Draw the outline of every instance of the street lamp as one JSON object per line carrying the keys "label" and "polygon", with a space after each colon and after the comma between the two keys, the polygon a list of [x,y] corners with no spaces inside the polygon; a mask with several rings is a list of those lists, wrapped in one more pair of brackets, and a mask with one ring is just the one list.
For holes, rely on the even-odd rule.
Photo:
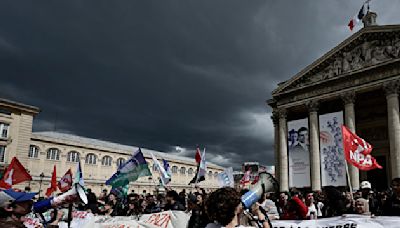
{"label": "street lamp", "polygon": [[41,192],[42,182],[44,177],[44,173],[42,172],[39,177],[40,177],[39,184],[39,199],[41,196]]}

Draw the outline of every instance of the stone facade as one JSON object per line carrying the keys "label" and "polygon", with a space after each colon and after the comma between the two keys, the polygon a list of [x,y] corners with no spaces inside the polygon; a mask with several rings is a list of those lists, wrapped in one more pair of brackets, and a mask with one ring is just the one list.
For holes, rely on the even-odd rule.
{"label": "stone facade", "polygon": [[377,26],[374,21],[377,14],[369,12],[368,16],[372,22],[365,22],[365,27],[347,39],[290,79],[278,85],[278,89],[273,90],[272,97],[267,103],[273,108],[273,117],[275,129],[275,147],[277,174],[281,183],[281,190],[285,191],[289,189],[288,183],[287,148],[287,121],[309,117],[310,141],[311,186],[312,190],[321,190],[319,159],[319,130],[318,116],[325,113],[343,111],[345,124],[352,130],[368,141],[374,146],[373,155],[378,157],[380,162],[384,163],[384,169],[365,172],[360,172],[349,165],[350,180],[354,189],[358,189],[360,180],[369,179],[378,188],[387,186],[391,178],[400,177],[400,140],[399,101],[398,97],[400,74],[400,25]]}
{"label": "stone facade", "polygon": [[[11,101],[0,99],[0,129],[5,129],[6,135],[0,138],[0,145],[6,149],[1,154],[0,166],[1,170],[5,169],[13,157],[16,156],[29,172],[33,178],[33,181],[25,182],[15,186],[22,189],[29,185],[33,191],[37,191],[41,188],[43,192],[48,187],[54,165],[56,165],[57,177],[59,180],[69,168],[73,172],[75,172],[78,159],[80,159],[82,167],[86,187],[90,188],[96,193],[100,193],[102,189],[111,189],[103,183],[116,171],[119,162],[129,159],[132,153],[139,148],[130,146],[73,135],[55,132],[32,132],[32,125],[33,117],[39,112],[39,108],[21,104]],[[195,174],[197,166],[193,158],[182,157],[142,148],[142,151],[152,173],[152,177],[143,177],[131,184],[130,189],[138,193],[153,193],[157,189],[159,176],[157,171],[153,169],[153,163],[150,152],[154,154],[158,160],[164,159],[169,162],[172,172],[172,182],[169,184],[172,188],[179,191],[183,189],[189,190],[192,188],[188,184]],[[224,168],[208,162],[206,181],[200,182],[198,186],[208,189],[218,188],[217,174],[223,171]]]}

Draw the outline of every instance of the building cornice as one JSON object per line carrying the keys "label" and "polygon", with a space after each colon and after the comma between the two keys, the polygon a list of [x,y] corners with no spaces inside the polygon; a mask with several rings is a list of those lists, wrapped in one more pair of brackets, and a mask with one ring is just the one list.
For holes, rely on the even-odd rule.
{"label": "building cornice", "polygon": [[2,98],[0,98],[0,106],[10,109],[17,110],[17,111],[29,113],[35,115],[39,113],[40,111],[41,110],[37,107],[17,102]]}

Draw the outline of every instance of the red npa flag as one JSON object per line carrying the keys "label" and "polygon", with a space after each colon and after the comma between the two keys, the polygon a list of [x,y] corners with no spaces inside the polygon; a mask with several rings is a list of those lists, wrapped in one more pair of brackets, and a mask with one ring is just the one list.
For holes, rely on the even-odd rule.
{"label": "red npa flag", "polygon": [[32,178],[31,176],[18,160],[15,156],[13,158],[5,173],[3,177],[0,181],[0,188],[2,188],[6,189],[11,188],[13,184],[14,185],[25,181],[29,181],[33,179]]}
{"label": "red npa flag", "polygon": [[197,147],[196,150],[195,160],[198,165],[201,161],[201,155],[199,147]]}
{"label": "red npa flag", "polygon": [[69,190],[71,188],[72,184],[72,173],[70,168],[64,175],[58,183],[58,187],[61,192],[65,192]]}
{"label": "red npa flag", "polygon": [[350,131],[346,126],[342,125],[343,146],[346,160],[354,166],[361,170],[366,171],[371,170],[376,168],[383,169],[371,155],[372,146],[363,139],[359,137],[355,134]]}
{"label": "red npa flag", "polygon": [[46,196],[48,197],[52,195],[51,194],[57,190],[57,186],[56,173],[56,165],[54,165],[54,167],[51,180],[49,187],[46,192]]}

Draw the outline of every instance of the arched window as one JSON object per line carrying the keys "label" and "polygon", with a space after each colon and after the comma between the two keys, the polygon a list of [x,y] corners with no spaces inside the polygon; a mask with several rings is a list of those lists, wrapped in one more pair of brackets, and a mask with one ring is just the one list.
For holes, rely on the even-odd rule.
{"label": "arched window", "polygon": [[90,153],[88,154],[87,155],[85,161],[86,164],[91,164],[95,165],[96,164],[96,160],[97,158],[95,154],[91,153]]}
{"label": "arched window", "polygon": [[152,167],[153,172],[154,171],[158,171],[158,168],[156,164],[153,164]]}
{"label": "arched window", "polygon": [[112,160],[113,159],[109,156],[104,156],[102,159],[102,165],[105,166],[111,166]]}
{"label": "arched window", "polygon": [[218,174],[218,172],[215,172],[214,174],[214,178],[217,178]]}
{"label": "arched window", "polygon": [[67,161],[70,162],[79,162],[79,153],[75,151],[70,151],[69,153],[68,151]]}
{"label": "arched window", "polygon": [[176,166],[172,166],[172,170],[171,168],[172,173],[177,173],[178,171],[178,167]]}
{"label": "arched window", "polygon": [[209,177],[212,177],[212,171],[209,171],[208,174]]}
{"label": "arched window", "polygon": [[191,168],[188,169],[188,174],[191,175],[193,174],[193,169]]}
{"label": "arched window", "polygon": [[50,148],[47,152],[47,159],[52,160],[59,160],[60,156],[60,150],[56,148]]}
{"label": "arched window", "polygon": [[40,149],[36,146],[32,145],[30,145],[28,156],[30,158],[38,158],[39,150]]}
{"label": "arched window", "polygon": [[180,174],[185,174],[186,172],[186,171],[185,167],[181,167],[180,170]]}
{"label": "arched window", "polygon": [[117,161],[117,166],[120,167],[125,161],[125,159],[123,158],[118,158]]}

